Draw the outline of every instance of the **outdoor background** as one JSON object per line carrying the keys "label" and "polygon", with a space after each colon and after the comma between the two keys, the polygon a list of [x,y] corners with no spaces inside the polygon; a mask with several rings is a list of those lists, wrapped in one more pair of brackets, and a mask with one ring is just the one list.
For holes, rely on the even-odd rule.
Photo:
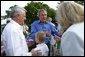
{"label": "outdoor background", "polygon": [[[42,8],[46,9],[47,11],[47,16],[52,18],[52,20],[53,24],[56,18],[57,20],[57,9],[60,3],[64,2],[62,1],[1,1],[1,32],[2,32],[4,28],[8,21],[9,22],[11,20],[10,15],[11,15],[11,11],[13,8],[13,7],[17,5],[23,7],[27,10],[26,15],[26,23],[29,28],[29,32],[30,30],[30,26],[34,21],[38,19],[37,14],[38,10]],[[74,1],[80,4],[84,5],[84,1]]]}

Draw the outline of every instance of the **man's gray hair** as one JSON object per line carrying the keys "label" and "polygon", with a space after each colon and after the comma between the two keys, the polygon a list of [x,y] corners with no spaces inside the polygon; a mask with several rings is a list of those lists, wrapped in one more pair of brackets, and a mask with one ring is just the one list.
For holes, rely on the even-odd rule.
{"label": "man's gray hair", "polygon": [[11,16],[12,18],[18,14],[23,14],[21,13],[25,12],[27,11],[23,8],[18,6],[14,6],[11,12],[12,15]]}

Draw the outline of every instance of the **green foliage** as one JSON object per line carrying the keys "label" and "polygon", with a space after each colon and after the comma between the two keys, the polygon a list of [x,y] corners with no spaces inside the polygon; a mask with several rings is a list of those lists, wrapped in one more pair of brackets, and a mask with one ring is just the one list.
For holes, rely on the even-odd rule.
{"label": "green foliage", "polygon": [[84,5],[84,1],[74,1],[82,5]]}
{"label": "green foliage", "polygon": [[6,14],[8,14],[4,17],[9,18],[10,18],[11,12],[12,11],[6,10]]}
{"label": "green foliage", "polygon": [[5,17],[6,18],[10,18],[11,16],[11,11],[12,11],[14,7],[18,5],[14,5],[14,6],[12,6],[7,10],[6,11],[7,16],[6,14]]}
{"label": "green foliage", "polygon": [[28,22],[27,25],[29,26],[36,20],[38,20],[37,13],[39,9],[43,8],[47,10],[47,16],[51,17],[54,21],[55,17],[55,14],[56,16],[55,10],[51,8],[47,5],[40,2],[34,2],[32,1],[31,3],[27,3],[27,6],[23,7],[27,10],[26,16],[27,15],[26,17]]}

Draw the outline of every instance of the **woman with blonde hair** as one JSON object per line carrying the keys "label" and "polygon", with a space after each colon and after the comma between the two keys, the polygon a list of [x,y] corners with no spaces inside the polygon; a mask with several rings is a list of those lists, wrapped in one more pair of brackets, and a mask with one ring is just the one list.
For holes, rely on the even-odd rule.
{"label": "woman with blonde hair", "polygon": [[62,55],[65,56],[84,56],[84,6],[83,6],[72,1],[68,2],[62,2],[59,7],[58,10],[58,14],[59,16],[57,17],[61,17],[59,19],[62,29],[62,33],[63,33],[61,40],[61,47]]}

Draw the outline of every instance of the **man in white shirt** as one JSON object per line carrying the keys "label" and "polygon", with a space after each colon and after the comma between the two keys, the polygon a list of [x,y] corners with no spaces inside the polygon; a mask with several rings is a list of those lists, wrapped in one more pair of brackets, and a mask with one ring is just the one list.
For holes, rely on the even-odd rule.
{"label": "man in white shirt", "polygon": [[12,14],[11,18],[12,16],[12,20],[8,23],[4,29],[2,34],[3,44],[5,48],[6,57],[7,56],[30,56],[33,54],[30,52],[28,53],[29,50],[28,49],[25,37],[23,34],[22,24],[23,26],[24,23],[25,18],[26,19],[25,15],[26,17],[26,10],[23,8],[16,6],[13,8],[11,15]]}

